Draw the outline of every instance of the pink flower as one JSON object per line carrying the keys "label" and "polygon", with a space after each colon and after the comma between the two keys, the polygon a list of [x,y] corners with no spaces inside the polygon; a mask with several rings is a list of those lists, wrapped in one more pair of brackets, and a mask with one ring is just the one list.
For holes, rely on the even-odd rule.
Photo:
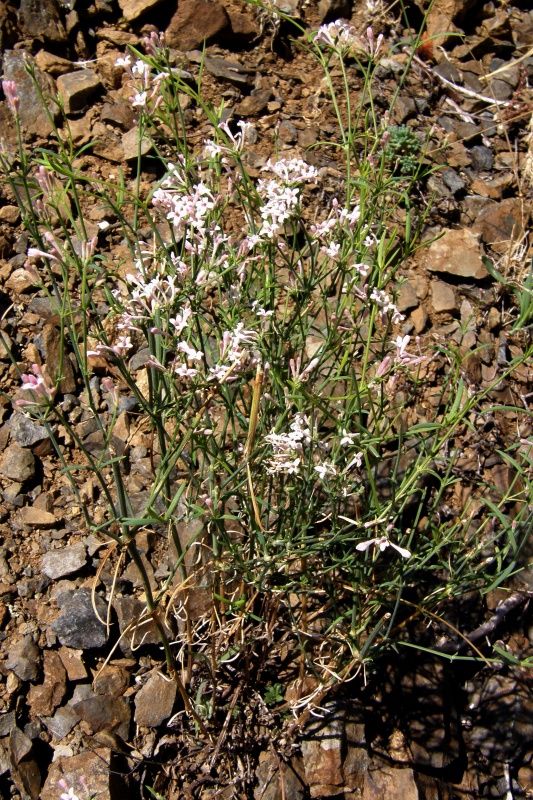
{"label": "pink flower", "polygon": [[32,364],[31,369],[33,374],[22,374],[21,379],[22,383],[21,390],[30,393],[30,399],[26,399],[22,398],[15,401],[15,406],[20,407],[31,406],[50,402],[53,398],[56,391],[39,364]]}
{"label": "pink flower", "polygon": [[12,80],[2,80],[2,88],[10,109],[14,115],[18,115],[18,111],[20,106],[20,99],[18,95],[16,82]]}

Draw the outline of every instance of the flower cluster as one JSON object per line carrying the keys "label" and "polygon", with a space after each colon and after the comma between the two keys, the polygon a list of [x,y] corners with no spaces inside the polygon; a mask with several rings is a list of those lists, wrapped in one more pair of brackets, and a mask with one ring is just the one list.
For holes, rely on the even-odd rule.
{"label": "flower cluster", "polygon": [[279,434],[273,431],[265,437],[266,443],[270,445],[272,452],[267,469],[270,474],[280,474],[285,475],[298,474],[303,460],[304,446],[310,444],[312,440],[312,434],[307,417],[302,414],[296,414],[289,428],[288,432]]}
{"label": "flower cluster", "polygon": [[372,60],[376,60],[383,48],[384,38],[380,33],[376,39],[372,27],[366,29],[364,37],[358,37],[354,27],[346,20],[341,19],[321,26],[315,35],[314,42],[332,50],[342,57],[346,55],[363,55]]}
{"label": "flower cluster", "polygon": [[177,239],[182,238],[189,230],[202,237],[206,235],[207,221],[210,213],[216,206],[216,199],[207,185],[202,180],[187,190],[187,184],[182,167],[170,162],[167,166],[167,176],[163,181],[159,189],[154,192],[152,199],[154,207],[161,209],[173,227]]}
{"label": "flower cluster", "polygon": [[155,102],[151,107],[152,112],[161,101],[160,90],[160,86],[161,82],[165,77],[164,73],[152,74],[152,70],[149,64],[141,59],[133,60],[131,55],[127,54],[126,56],[117,58],[115,65],[126,70],[132,80],[134,87],[134,93],[130,100],[133,107],[143,109],[147,107],[155,98]]}
{"label": "flower cluster", "polygon": [[274,179],[258,181],[257,189],[260,196],[264,201],[260,209],[262,223],[258,238],[273,239],[281,233],[285,224],[296,215],[300,201],[300,183],[316,180],[318,174],[315,168],[300,159],[283,160],[283,159],[275,163],[269,160],[262,170],[271,172],[275,175]]}

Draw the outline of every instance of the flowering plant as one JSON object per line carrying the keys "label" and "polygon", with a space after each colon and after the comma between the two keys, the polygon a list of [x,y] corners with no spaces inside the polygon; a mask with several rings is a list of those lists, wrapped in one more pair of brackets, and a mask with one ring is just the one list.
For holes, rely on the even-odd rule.
{"label": "flowering plant", "polygon": [[[21,367],[21,407],[46,423],[59,460],[65,465],[65,441],[75,442],[86,462],[65,470],[79,499],[87,471],[92,472],[100,494],[94,510],[80,500],[87,526],[113,541],[119,570],[123,558],[134,562],[141,576],[147,613],[159,629],[169,669],[178,681],[183,705],[203,731],[205,724],[188,691],[194,659],[205,665],[205,647],[212,646],[213,660],[256,644],[252,621],[271,637],[274,616],[302,654],[302,661],[325,686],[347,678],[403,635],[403,598],[434,615],[451,597],[494,581],[487,566],[487,550],[504,566],[517,549],[516,531],[489,535],[486,520],[468,508],[445,519],[440,506],[453,501],[458,472],[454,438],[460,426],[474,426],[489,390],[477,394],[464,382],[459,359],[444,350],[422,351],[397,304],[397,271],[418,246],[425,216],[408,206],[416,175],[406,176],[400,192],[383,145],[386,124],[353,115],[354,89],[345,61],[356,50],[354,29],[342,22],[324,26],[307,44],[322,66],[339,130],[335,151],[341,179],[334,194],[325,190],[325,175],[302,154],[282,154],[264,161],[258,177],[246,165],[256,129],[208,105],[200,89],[171,62],[160,36],[120,59],[142,131],[158,149],[162,178],[143,184],[141,150],[132,180],[116,186],[90,181],[72,167],[72,153],[58,134],[54,157],[20,155],[27,192],[18,193],[31,239],[26,268],[61,320],[64,347],[53,382],[42,364]],[[150,578],[138,546],[138,534],[148,529],[171,541],[172,566]],[[62,395],[62,375],[73,363],[84,394],[80,412],[98,435],[88,443]],[[177,97],[185,95],[206,115],[206,133],[195,150]],[[363,98],[368,97],[383,40],[366,31]],[[103,207],[121,234],[118,243],[106,224],[91,236],[84,219],[92,201]],[[525,491],[516,486],[496,503],[499,520],[512,494],[519,525],[525,512]],[[441,381],[438,405],[429,403],[425,391],[428,379]],[[343,90],[335,86],[328,65],[332,53],[339,59]],[[16,86],[3,86],[12,112],[17,115]],[[171,644],[161,609],[179,630]],[[63,175],[69,175],[69,202],[56,201],[66,189]],[[124,432],[130,424],[136,428],[135,445]],[[184,668],[185,682],[177,677],[176,662]],[[401,201],[405,228],[396,220]]]}

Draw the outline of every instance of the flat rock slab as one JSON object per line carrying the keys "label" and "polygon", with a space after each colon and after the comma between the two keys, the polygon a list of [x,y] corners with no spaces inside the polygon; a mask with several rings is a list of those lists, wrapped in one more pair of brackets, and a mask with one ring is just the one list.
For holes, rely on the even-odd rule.
{"label": "flat rock slab", "polygon": [[20,680],[27,681],[36,679],[38,674],[39,658],[39,650],[36,645],[31,636],[27,635],[10,647],[9,654],[5,664],[6,667],[17,675]]}
{"label": "flat rock slab", "polygon": [[165,41],[167,46],[184,51],[201,48],[205,42],[211,41],[230,26],[230,19],[222,5],[215,0],[180,0],[177,12],[173,16],[165,33]]}
{"label": "flat rock slab", "polygon": [[[32,78],[27,72],[26,65],[33,66],[35,77],[45,96],[54,92],[53,81],[43,74],[34,63],[32,58],[21,50],[17,51],[8,50],[4,53],[3,62],[3,79],[15,81],[20,101],[19,116],[22,126],[28,133],[45,138],[51,133],[53,127],[50,118],[42,105],[40,94]],[[52,116],[56,113],[51,103],[48,109]]]}
{"label": "flat rock slab", "polygon": [[[67,592],[59,596],[58,600],[62,613],[51,627],[61,643],[67,647],[78,648],[83,650],[103,647],[107,640],[107,630],[97,617],[92,604],[91,592],[87,589],[81,589],[74,592]],[[107,607],[104,601],[95,595],[95,603],[98,613],[102,619],[106,619]]]}
{"label": "flat rock slab", "polygon": [[127,21],[134,21],[153,9],[160,4],[161,0],[119,0],[119,5],[123,15]]}
{"label": "flat rock slab", "polygon": [[51,42],[58,43],[66,41],[66,32],[61,19],[59,3],[55,0],[20,0],[19,19],[23,32],[27,36],[43,39]]}
{"label": "flat rock slab", "polygon": [[48,716],[52,714],[62,701],[66,690],[66,672],[57,651],[46,650],[44,654],[44,678],[41,684],[31,686],[28,696],[28,703],[33,714],[41,716]]}
{"label": "flat rock slab", "polygon": [[58,90],[63,102],[66,114],[69,114],[81,111],[85,108],[89,100],[95,96],[102,87],[99,77],[93,70],[86,69],[66,73],[58,77],[57,82]]}
{"label": "flat rock slab", "polygon": [[137,725],[149,727],[156,727],[160,725],[171,716],[176,696],[177,687],[175,682],[166,678],[158,672],[154,672],[137,694],[135,700],[135,721]]}
{"label": "flat rock slab", "polygon": [[31,451],[21,447],[15,443],[11,443],[5,450],[0,459],[0,475],[15,481],[22,483],[32,478],[35,473],[35,459]]}
{"label": "flat rock slab", "polygon": [[440,238],[433,242],[423,256],[428,269],[433,272],[438,272],[454,276],[478,280],[482,280],[488,277],[488,273],[483,263],[478,234],[466,229],[446,229]]}
{"label": "flat rock slab", "polygon": [[77,572],[85,566],[86,562],[86,547],[81,543],[50,551],[43,556],[42,563],[42,572],[52,580],[56,580],[60,578]]}
{"label": "flat rock slab", "polygon": [[43,527],[46,528],[56,525],[57,521],[55,515],[43,509],[33,506],[27,506],[22,508],[21,508],[17,515],[17,520],[20,524],[35,528]]}
{"label": "flat rock slab", "polygon": [[80,797],[94,797],[100,800],[111,800],[110,785],[110,769],[111,751],[107,748],[99,748],[92,750],[87,750],[77,755],[66,757],[60,757],[51,764],[46,781],[40,796],[40,800],[57,800],[60,793],[58,787],[62,781]]}
{"label": "flat rock slab", "polygon": [[473,231],[479,234],[483,242],[489,244],[495,252],[503,253],[507,252],[512,241],[517,241],[522,237],[526,220],[520,199],[515,198],[508,198],[498,202],[492,202],[486,205],[480,212],[473,226]]}

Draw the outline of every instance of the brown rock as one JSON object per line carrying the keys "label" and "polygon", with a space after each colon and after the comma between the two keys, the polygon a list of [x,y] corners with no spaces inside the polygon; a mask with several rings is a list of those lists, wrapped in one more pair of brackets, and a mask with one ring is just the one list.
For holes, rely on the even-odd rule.
{"label": "brown rock", "polygon": [[5,477],[18,482],[23,483],[33,477],[35,473],[35,459],[31,450],[21,447],[13,441],[4,452],[0,458],[0,474]]}
{"label": "brown rock", "polygon": [[177,12],[173,16],[165,33],[166,44],[170,47],[185,51],[201,48],[205,42],[210,42],[224,31],[229,28],[230,22],[228,15],[222,5],[215,0],[180,0]]}
{"label": "brown rock", "polygon": [[38,674],[39,658],[39,651],[31,636],[27,635],[15,643],[10,645],[8,656],[5,665],[7,669],[12,671],[20,680],[24,681],[35,680]]}
{"label": "brown rock", "polygon": [[86,679],[88,674],[82,660],[82,650],[77,650],[65,647],[61,647],[58,652],[69,679],[71,681],[78,681]]}
{"label": "brown rock", "polygon": [[432,300],[432,305],[435,312],[453,311],[456,307],[456,301],[455,294],[451,286],[442,281],[436,280],[431,282]]}
{"label": "brown rock", "polygon": [[166,678],[157,671],[150,675],[147,681],[135,696],[135,721],[137,725],[149,727],[157,727],[170,717],[175,702],[177,686],[175,682]]}
{"label": "brown rock", "polygon": [[403,313],[417,307],[419,303],[415,285],[412,282],[408,281],[401,285],[396,302],[399,311]]}
{"label": "brown rock", "polygon": [[23,34],[33,38],[42,39],[56,43],[60,43],[66,41],[66,32],[60,17],[59,3],[55,0],[20,0],[19,20],[22,28]]}
{"label": "brown rock", "polygon": [[39,800],[58,800],[58,783],[63,781],[82,797],[93,796],[101,800],[111,800],[110,787],[110,769],[111,751],[107,748],[100,748],[93,750],[86,750],[77,755],[69,757],[60,757],[51,764],[46,781]]}
{"label": "brown rock", "polygon": [[341,718],[336,718],[313,733],[311,738],[305,739],[302,743],[302,753],[306,780],[312,798],[327,797],[333,797],[343,793],[344,779],[342,767],[342,744],[343,722]]}
{"label": "brown rock", "polygon": [[127,738],[130,719],[130,710],[128,701],[124,698],[117,698],[106,695],[93,695],[74,704],[73,709],[88,726],[93,734],[104,730],[117,732]]}
{"label": "brown rock", "polygon": [[122,158],[127,161],[137,159],[139,155],[139,149],[141,155],[147,155],[153,147],[152,142],[147,137],[143,137],[139,147],[139,137],[140,133],[138,127],[134,127],[122,136]]}
{"label": "brown rock", "polygon": [[119,0],[119,5],[125,19],[130,22],[139,18],[146,14],[149,11],[155,8],[162,0]]}
{"label": "brown rock", "polygon": [[263,89],[251,94],[238,103],[235,110],[240,115],[244,117],[257,115],[258,114],[265,110],[272,96],[272,93],[270,89]]}
{"label": "brown rock", "polygon": [[99,77],[93,70],[86,69],[69,72],[60,76],[57,81],[58,91],[62,99],[64,106],[67,115],[81,111],[85,108],[88,102],[102,87]]}
{"label": "brown rock", "polygon": [[32,527],[49,527],[54,526],[57,522],[55,515],[43,509],[33,506],[28,506],[21,508],[17,515],[17,519],[19,523]]}
{"label": "brown rock", "polygon": [[420,334],[425,329],[428,319],[428,315],[423,306],[419,306],[419,307],[412,311],[410,317],[415,329],[416,334]]}
{"label": "brown rock", "polygon": [[54,651],[47,650],[44,654],[44,679],[42,684],[32,686],[28,694],[28,702],[34,715],[43,716],[47,716],[51,715],[61,702],[65,694],[66,688],[66,672],[58,653]]}
{"label": "brown rock", "polygon": [[423,256],[429,270],[435,272],[440,272],[455,276],[479,280],[488,277],[488,273],[482,261],[478,235],[468,229],[447,229],[440,238],[433,242]]}
{"label": "brown rock", "polygon": [[44,50],[40,50],[35,57],[35,61],[39,69],[46,73],[56,76],[64,74],[73,70],[74,66],[73,62],[69,60],[48,52]]}
{"label": "brown rock", "polygon": [[501,201],[487,204],[480,212],[473,226],[473,231],[480,234],[482,241],[491,245],[492,249],[500,253],[507,252],[512,241],[516,241],[522,236],[527,219],[520,200],[516,198],[508,198]]}
{"label": "brown rock", "polygon": [[280,786],[283,786],[284,796],[289,800],[302,800],[305,796],[305,781],[303,777],[303,765],[300,758],[292,758],[288,764],[271,752],[264,751],[260,754],[258,767],[256,771],[257,786],[254,792],[254,800],[280,800]]}
{"label": "brown rock", "polygon": [[118,697],[124,694],[128,686],[130,678],[128,672],[124,669],[117,665],[106,665],[96,676],[93,682],[93,686],[95,694],[100,695],[106,695],[114,697]]}
{"label": "brown rock", "polygon": [[5,284],[6,289],[16,296],[22,294],[35,286],[36,281],[26,269],[21,267],[14,270],[9,277]]}
{"label": "brown rock", "polygon": [[[26,68],[33,65],[35,76],[44,96],[54,93],[53,81],[38,69],[30,55],[22,50],[12,51],[8,50],[3,55],[3,80],[13,80],[17,86],[17,90],[20,100],[19,117],[22,127],[30,134],[45,138],[51,133],[53,126],[49,116],[43,106],[40,94]],[[56,113],[53,104],[50,102],[48,111],[53,117]],[[12,124],[12,115],[9,120]]]}
{"label": "brown rock", "polygon": [[404,800],[419,800],[419,795],[412,770],[407,768],[393,769],[383,764],[376,765],[372,763],[365,774],[362,800],[396,800],[400,798]]}

